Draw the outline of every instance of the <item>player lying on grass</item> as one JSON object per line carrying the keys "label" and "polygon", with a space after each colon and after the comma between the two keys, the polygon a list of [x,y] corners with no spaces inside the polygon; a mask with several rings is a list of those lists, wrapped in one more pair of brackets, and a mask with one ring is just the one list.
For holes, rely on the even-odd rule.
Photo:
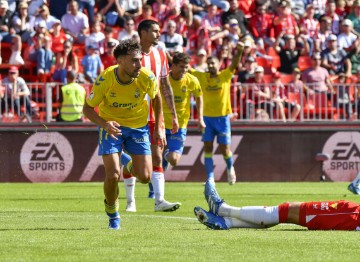
{"label": "player lying on grass", "polygon": [[195,215],[201,223],[212,229],[219,230],[223,230],[233,228],[268,228],[283,223],[291,223],[306,227],[310,230],[360,230],[360,223],[359,219],[360,205],[356,203],[341,200],[341,201],[305,202],[289,202],[281,204],[277,206],[268,207],[264,206],[252,206],[238,207],[230,206],[221,199],[216,190],[214,183],[206,182],[204,195],[209,206],[210,210],[206,211],[200,207],[195,207],[194,210]]}

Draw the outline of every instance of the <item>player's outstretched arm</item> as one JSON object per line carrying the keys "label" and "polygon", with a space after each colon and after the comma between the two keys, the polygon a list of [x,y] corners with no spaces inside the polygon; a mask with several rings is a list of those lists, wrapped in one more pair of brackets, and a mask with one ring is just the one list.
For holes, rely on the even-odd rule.
{"label": "player's outstretched arm", "polygon": [[85,100],[85,103],[83,107],[83,112],[86,117],[94,123],[101,127],[113,138],[117,140],[116,136],[120,136],[121,135],[121,131],[117,128],[121,125],[115,121],[106,121],[99,116],[95,111],[93,107],[89,106]]}
{"label": "player's outstretched arm", "polygon": [[238,67],[243,51],[244,47],[244,43],[239,41],[237,44],[237,52],[233,58],[231,63],[229,67],[231,71],[233,71]]}
{"label": "player's outstretched arm", "polygon": [[159,91],[151,102],[153,106],[155,119],[155,123],[154,138],[156,143],[160,142],[160,146],[163,147],[167,146],[166,145],[166,139],[162,130],[162,101],[161,96]]}
{"label": "player's outstretched arm", "polygon": [[165,99],[166,103],[172,114],[173,119],[172,124],[172,129],[171,131],[173,134],[178,132],[179,126],[176,111],[174,100],[174,97],[172,88],[169,81],[168,77],[164,78],[161,78],[160,83],[161,91]]}

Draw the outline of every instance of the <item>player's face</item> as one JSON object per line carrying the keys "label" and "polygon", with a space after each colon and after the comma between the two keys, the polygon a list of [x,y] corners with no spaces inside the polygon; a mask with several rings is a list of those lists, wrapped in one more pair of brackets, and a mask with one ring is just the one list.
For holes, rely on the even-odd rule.
{"label": "player's face", "polygon": [[145,40],[152,43],[153,45],[157,45],[159,41],[160,37],[161,34],[159,25],[155,24],[153,24],[149,30],[144,32],[143,34],[144,40]]}
{"label": "player's face", "polygon": [[216,60],[212,58],[208,58],[207,60],[208,70],[210,74],[217,74],[218,72],[219,65],[217,61]]}
{"label": "player's face", "polygon": [[134,52],[130,54],[124,57],[124,58],[121,62],[125,73],[132,78],[136,78],[139,76],[141,67],[142,57],[141,53],[139,52]]}
{"label": "player's face", "polygon": [[189,68],[189,64],[184,62],[180,62],[179,64],[173,64],[172,67],[172,74],[176,79],[180,79],[187,73]]}

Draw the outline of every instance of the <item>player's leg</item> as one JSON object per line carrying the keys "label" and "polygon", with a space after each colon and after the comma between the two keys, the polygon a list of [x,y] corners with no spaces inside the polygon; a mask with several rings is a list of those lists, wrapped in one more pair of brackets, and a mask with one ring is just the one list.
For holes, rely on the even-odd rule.
{"label": "player's leg", "polygon": [[103,185],[105,197],[104,203],[105,205],[105,210],[109,218],[109,229],[120,229],[120,216],[119,212],[118,191],[119,193],[118,187],[118,183],[120,176],[120,168],[119,157],[117,153],[115,154],[108,154],[102,156],[104,164],[105,170],[105,174],[104,187]]}
{"label": "player's leg", "polygon": [[348,190],[355,194],[359,195],[360,193],[360,172],[359,172],[356,177],[348,186]]}
{"label": "player's leg", "polygon": [[214,173],[213,151],[213,143],[215,136],[215,130],[213,125],[214,123],[214,118],[212,117],[204,117],[204,121],[206,125],[204,132],[202,135],[202,140],[204,143],[204,161],[207,178],[207,180],[213,181],[215,180]]}
{"label": "player's leg", "polygon": [[[171,130],[167,129],[166,130],[167,148],[164,152],[163,157],[163,162],[162,160],[164,172],[167,168],[168,163],[169,165],[170,164],[173,166],[177,166],[177,165],[180,160],[183,150],[186,137],[187,129],[180,128],[176,134],[171,134]],[[165,164],[163,163],[167,163],[167,164],[163,165]]]}
{"label": "player's leg", "polygon": [[230,148],[231,140],[231,129],[230,120],[229,116],[225,116],[223,117],[219,117],[217,121],[219,122],[216,126],[217,137],[217,141],[219,145],[220,150],[226,163],[227,169],[227,179],[229,184],[231,185],[235,184],[236,180],[236,176],[234,167],[234,163],[232,153]]}

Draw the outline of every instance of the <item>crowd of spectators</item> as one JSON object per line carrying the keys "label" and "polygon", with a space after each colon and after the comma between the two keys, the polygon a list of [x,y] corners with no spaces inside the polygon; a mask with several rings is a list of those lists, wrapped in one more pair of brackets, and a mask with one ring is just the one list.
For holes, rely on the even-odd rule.
{"label": "crowd of spectators", "polygon": [[[50,74],[51,80],[66,83],[66,73],[70,70],[77,73],[79,81],[93,83],[99,72],[115,62],[110,53],[119,40],[130,38],[138,39],[137,26],[143,19],[152,19],[158,21],[163,31],[159,47],[167,50],[169,62],[174,52],[186,52],[192,56],[191,65],[199,71],[207,71],[206,57],[210,55],[217,56],[223,69],[230,63],[237,41],[243,41],[245,45],[244,55],[238,69],[237,82],[242,83],[253,83],[257,73],[272,75],[271,82],[275,81],[279,72],[284,75],[298,74],[299,58],[305,56],[319,61],[319,65],[301,69],[300,76],[310,81],[326,80],[325,87],[330,91],[332,77],[342,73],[348,78],[358,74],[360,62],[360,0],[168,0],[7,0],[0,0],[0,38],[2,43],[9,43],[11,56],[2,51],[2,62],[20,66],[30,62],[36,65],[37,75]],[[273,107],[281,107],[281,103],[276,101],[269,94]]]}

